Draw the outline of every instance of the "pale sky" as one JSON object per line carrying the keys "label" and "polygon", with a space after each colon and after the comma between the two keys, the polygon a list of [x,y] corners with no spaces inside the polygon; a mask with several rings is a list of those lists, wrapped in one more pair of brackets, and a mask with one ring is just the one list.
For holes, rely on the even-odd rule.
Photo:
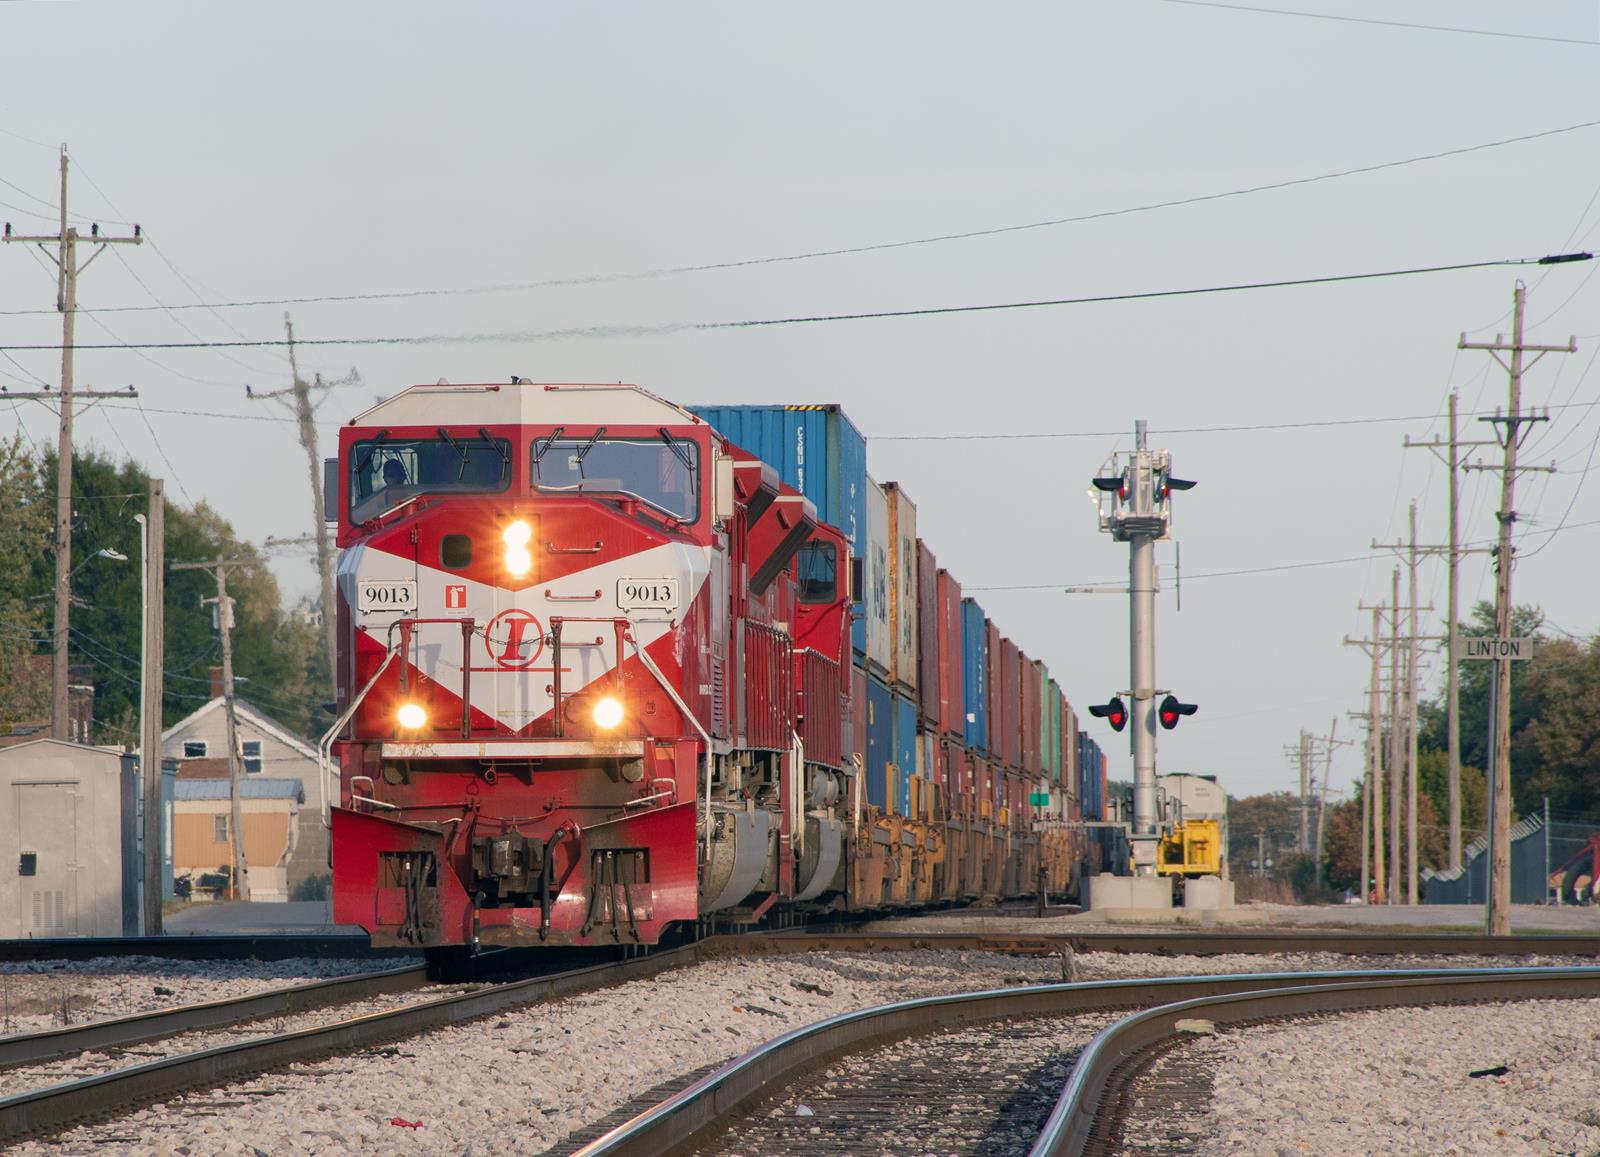
{"label": "pale sky", "polygon": [[[82,309],[567,283],[544,288],[290,306],[301,339],[492,334],[477,341],[305,348],[302,365],[334,379],[356,368],[365,385],[326,398],[322,436],[379,396],[432,380],[633,381],[678,402],[841,402],[869,439],[873,477],[901,482],[919,506],[919,533],[966,587],[1039,586],[974,592],[1003,630],[1048,664],[1079,711],[1127,685],[1126,600],[1051,589],[1126,576],[1126,550],[1097,532],[1085,483],[1142,416],[1197,488],[1179,497],[1184,609],[1162,597],[1158,681],[1202,709],[1161,740],[1160,770],[1214,772],[1235,795],[1296,786],[1283,750],[1302,728],[1356,736],[1368,666],[1342,639],[1367,630],[1357,604],[1387,596],[1388,558],[1212,578],[1214,573],[1368,557],[1370,541],[1400,538],[1414,497],[1427,543],[1445,536],[1446,471],[1401,441],[1440,435],[1449,389],[1474,416],[1506,402],[1506,377],[1485,354],[1455,350],[1462,329],[1481,340],[1504,328],[1517,275],[1530,285],[1530,341],[1579,340],[1577,355],[1550,355],[1526,377],[1525,400],[1558,408],[1529,436],[1524,459],[1561,468],[1522,479],[1517,602],[1538,602],[1560,629],[1591,635],[1600,486],[1582,486],[1600,431],[1600,290],[1593,263],[1006,312],[734,330],[671,329],[689,323],[1131,293],[1527,257],[1600,245],[1600,127],[1319,183],[995,236],[740,268],[617,280],[613,275],[870,245],[1116,210],[1375,165],[1600,120],[1600,14],[1593,0],[1326,2],[1300,10],[1505,33],[1489,36],[1146,0],[1061,4],[257,4],[4,4],[0,17],[0,213],[20,232],[53,231],[57,144],[70,145],[74,219],[141,223],[151,244],[108,251],[81,278]],[[138,459],[182,502],[206,497],[251,541],[309,531],[304,456],[278,410],[243,395],[288,384],[281,350],[80,351],[79,385],[137,387],[149,421],[127,403],[82,414],[79,444]],[[281,338],[283,305],[83,315],[80,343]],[[0,311],[51,310],[55,276],[25,246],[0,247]],[[1499,486],[1483,473],[1464,479],[1463,538],[1491,539]],[[0,386],[57,381],[57,353],[0,353]],[[0,315],[0,346],[59,342],[56,315]],[[35,402],[0,403],[0,428],[53,442],[55,419]],[[314,587],[309,555],[285,553],[276,570],[291,597]],[[880,441],[898,434],[1079,434],[1050,440]],[[1472,555],[1462,573],[1465,602],[1493,595],[1486,558]],[[1404,421],[1203,434],[1191,428],[1410,418]],[[1445,607],[1444,565],[1431,559],[1420,571],[1421,601]],[[1118,777],[1130,774],[1126,740],[1091,720]],[[1336,791],[1360,772],[1358,749],[1335,758]]]}

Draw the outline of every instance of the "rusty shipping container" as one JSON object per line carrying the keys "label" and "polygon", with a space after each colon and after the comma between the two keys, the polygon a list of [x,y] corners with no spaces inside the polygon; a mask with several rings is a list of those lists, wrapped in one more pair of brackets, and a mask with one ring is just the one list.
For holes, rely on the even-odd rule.
{"label": "rusty shipping container", "polygon": [[1021,767],[1035,781],[1040,775],[1042,764],[1041,731],[1042,689],[1042,664],[1019,652],[1020,691],[1019,696],[1021,731]]}
{"label": "rusty shipping container", "polygon": [[[936,577],[937,603],[937,727],[943,734],[961,736],[965,733],[967,713],[965,693],[964,635],[961,586],[946,570],[939,570]],[[924,684],[924,695],[928,695],[928,685]]]}
{"label": "rusty shipping container", "polygon": [[941,731],[942,696],[940,669],[942,651],[940,605],[938,600],[939,578],[935,557],[920,538],[917,542],[917,573],[918,695],[919,718],[930,731]]}

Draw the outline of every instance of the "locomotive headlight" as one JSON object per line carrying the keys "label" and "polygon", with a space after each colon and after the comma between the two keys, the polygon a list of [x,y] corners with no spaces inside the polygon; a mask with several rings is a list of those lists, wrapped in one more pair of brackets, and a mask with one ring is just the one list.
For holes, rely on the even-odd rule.
{"label": "locomotive headlight", "polygon": [[528,523],[520,520],[511,523],[504,529],[502,537],[506,547],[505,564],[509,573],[518,578],[526,575],[532,568],[532,556],[529,547],[532,537],[532,530]]}
{"label": "locomotive headlight", "polygon": [[427,716],[423,707],[415,703],[406,703],[400,707],[397,713],[397,719],[401,727],[410,730],[417,730],[424,726],[427,720]]}
{"label": "locomotive headlight", "polygon": [[609,730],[616,728],[622,721],[624,713],[623,706],[619,700],[607,695],[596,702],[593,709],[593,718],[596,725],[602,729]]}

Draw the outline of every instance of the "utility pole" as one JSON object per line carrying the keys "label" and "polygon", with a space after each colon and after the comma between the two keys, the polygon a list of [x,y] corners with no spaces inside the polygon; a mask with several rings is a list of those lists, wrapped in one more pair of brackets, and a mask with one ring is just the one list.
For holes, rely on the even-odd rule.
{"label": "utility pole", "polygon": [[354,370],[344,379],[325,383],[319,373],[310,384],[299,373],[295,350],[293,325],[289,313],[284,313],[291,375],[291,387],[266,393],[257,393],[246,387],[247,397],[258,400],[276,400],[290,408],[296,418],[300,443],[307,455],[313,506],[313,518],[321,596],[322,627],[331,683],[338,686],[334,552],[325,517],[323,463],[319,451],[311,392],[314,388],[321,394],[339,386],[359,384],[359,376]]}
{"label": "utility pole", "polygon": [[224,707],[230,788],[229,840],[232,868],[231,876],[234,899],[246,901],[250,899],[248,872],[244,846],[240,789],[240,765],[232,655],[231,633],[234,622],[233,601],[227,593],[226,576],[229,568],[254,565],[254,560],[218,558],[212,561],[172,564],[173,571],[201,569],[213,572],[217,587],[216,598],[202,601],[217,605],[222,655]]}
{"label": "utility pole", "polygon": [[[1373,853],[1371,881],[1376,903],[1386,903],[1388,895],[1385,884],[1383,777],[1383,722],[1381,702],[1381,654],[1385,645],[1382,634],[1382,613],[1385,608],[1381,605],[1357,608],[1370,610],[1372,614],[1371,637],[1367,640],[1344,639],[1344,645],[1360,647],[1368,653],[1371,663],[1368,720],[1368,769],[1363,794],[1363,861],[1362,894],[1364,903],[1368,894],[1368,868],[1367,849],[1370,841]],[[1370,830],[1365,826],[1370,818]]]}
{"label": "utility pole", "polygon": [[1325,822],[1329,789],[1331,778],[1331,767],[1334,750],[1342,744],[1336,737],[1337,715],[1330,725],[1330,732],[1324,740],[1326,747],[1326,757],[1318,808],[1314,856],[1315,866],[1315,877],[1319,884],[1322,878],[1322,865],[1324,852]]}
{"label": "utility pole", "polygon": [[1299,734],[1297,752],[1297,759],[1299,775],[1299,823],[1297,845],[1297,852],[1305,854],[1309,849],[1308,828],[1309,813],[1308,808],[1309,785],[1308,778],[1308,734],[1302,729]]}
{"label": "utility pole", "polygon": [[1413,498],[1409,508],[1409,611],[1408,615],[1409,637],[1406,666],[1407,738],[1407,904],[1414,907],[1418,902],[1419,879],[1418,858],[1418,738],[1417,734],[1418,598],[1416,524],[1416,502]]}
{"label": "utility pole", "polygon": [[164,481],[159,479],[149,479],[148,508],[144,523],[144,602],[142,659],[140,760],[144,808],[144,930],[146,935],[162,935],[162,883],[164,811],[161,796],[161,748],[164,690],[164,578],[165,574]]}
{"label": "utility pole", "polygon": [[1426,554],[1444,553],[1447,559],[1448,577],[1447,627],[1444,638],[1447,658],[1448,844],[1448,865],[1451,870],[1459,870],[1461,862],[1460,721],[1458,636],[1460,613],[1460,559],[1465,554],[1490,552],[1490,548],[1463,549],[1459,541],[1459,486],[1461,467],[1459,452],[1464,448],[1498,446],[1497,440],[1462,441],[1459,436],[1457,417],[1459,394],[1453,390],[1449,398],[1449,437],[1447,441],[1415,442],[1406,436],[1403,447],[1429,449],[1447,466],[1449,475],[1449,532],[1447,546],[1415,546],[1415,551]]}
{"label": "utility pole", "polygon": [[[77,277],[109,244],[142,244],[141,228],[136,225],[132,237],[101,237],[98,224],[92,226],[89,242],[98,247],[80,265],[77,258],[78,230],[68,226],[68,156],[65,144],[60,148],[60,225],[56,235],[14,235],[9,221],[4,227],[3,240],[36,244],[58,266],[57,310],[61,313],[63,325],[58,443],[52,681],[52,738],[70,740],[69,644],[70,640],[70,588],[72,533],[72,484],[74,393],[73,364]],[[45,247],[48,243],[57,247],[54,253]]]}
{"label": "utility pole", "polygon": [[1390,903],[1397,903],[1401,890],[1401,782],[1399,688],[1399,653],[1400,649],[1399,626],[1399,567],[1393,571],[1390,635],[1389,769],[1390,791],[1389,844],[1391,851],[1389,881]]}
{"label": "utility pole", "polygon": [[[1548,414],[1524,414],[1521,403],[1522,374],[1548,352],[1575,353],[1575,336],[1562,346],[1525,344],[1523,338],[1526,286],[1519,280],[1514,289],[1512,340],[1508,345],[1500,333],[1492,343],[1470,343],[1463,332],[1457,348],[1486,350],[1507,371],[1509,378],[1508,412],[1480,420],[1492,422],[1505,455],[1501,470],[1501,499],[1496,557],[1496,636],[1509,639],[1512,629],[1513,525],[1515,521],[1515,483],[1518,472],[1517,451],[1534,423],[1548,420]],[[1494,737],[1492,780],[1491,856],[1486,923],[1489,936],[1510,935],[1510,909],[1509,819],[1511,807],[1510,772],[1510,734],[1511,679],[1510,658],[1495,658]],[[1524,365],[1524,353],[1533,352],[1533,359]],[[1510,352],[1510,363],[1501,358],[1501,352]]]}

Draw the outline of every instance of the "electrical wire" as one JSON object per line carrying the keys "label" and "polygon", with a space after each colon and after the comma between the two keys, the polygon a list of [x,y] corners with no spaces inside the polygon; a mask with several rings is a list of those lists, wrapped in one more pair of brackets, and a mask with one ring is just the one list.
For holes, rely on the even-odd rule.
{"label": "electrical wire", "polygon": [[[309,295],[206,303],[196,291],[197,304],[174,304],[170,309],[223,309],[325,303],[341,303],[513,292],[638,280],[846,256],[1018,233],[1175,208],[1319,183],[1439,160],[1600,127],[1598,119],[1530,133],[1378,163],[1221,191],[1037,221],[884,242],[726,261],[496,285],[342,294]],[[152,310],[151,306],[102,307],[98,312],[135,312]],[[0,311],[0,317],[51,312],[44,310]]]}
{"label": "electrical wire", "polygon": [[[1148,300],[1383,279],[1490,268],[1553,264],[1555,257],[1502,259],[1356,273],[1115,294],[983,304],[872,311],[859,313],[807,315],[733,321],[627,326],[597,326],[544,331],[354,338],[298,339],[292,344],[308,346],[369,346],[536,341],[563,338],[665,335],[678,332],[741,329],[826,322],[934,316]],[[284,347],[292,343],[285,339],[214,342],[153,342],[102,344],[76,344],[76,349],[170,349]],[[61,344],[38,343],[0,346],[0,351],[60,350]],[[1593,254],[1585,254],[1575,259],[1590,260]]]}
{"label": "electrical wire", "polygon": [[1323,13],[1307,12],[1221,2],[1217,0],[1157,0],[1169,4],[1330,21],[1459,34],[1594,47],[1600,47],[1600,41],[1454,26],[1434,25]]}

